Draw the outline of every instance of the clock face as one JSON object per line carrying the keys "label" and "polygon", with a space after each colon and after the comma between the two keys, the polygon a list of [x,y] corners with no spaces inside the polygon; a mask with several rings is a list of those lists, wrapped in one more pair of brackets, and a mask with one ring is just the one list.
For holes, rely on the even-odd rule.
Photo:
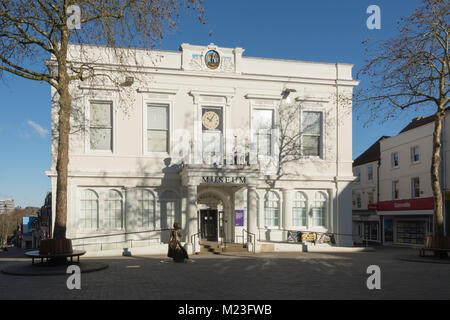
{"label": "clock face", "polygon": [[208,111],[206,112],[205,112],[202,118],[202,122],[204,127],[210,130],[214,130],[215,129],[220,125],[220,120],[219,116],[216,112],[212,111]]}

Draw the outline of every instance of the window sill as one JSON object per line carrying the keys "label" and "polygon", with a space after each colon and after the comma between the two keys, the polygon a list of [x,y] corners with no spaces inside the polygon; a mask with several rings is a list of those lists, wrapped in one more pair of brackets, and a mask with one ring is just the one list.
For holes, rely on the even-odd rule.
{"label": "window sill", "polygon": [[165,158],[170,157],[170,154],[166,152],[147,152],[143,154],[144,157],[153,158]]}
{"label": "window sill", "polygon": [[280,230],[282,229],[278,226],[264,226],[264,229],[267,230]]}
{"label": "window sill", "polygon": [[107,236],[122,235],[125,231],[125,229],[123,228],[121,229],[98,229],[88,230],[84,230],[77,232],[77,237],[100,236],[107,235]]}
{"label": "window sill", "polygon": [[86,151],[86,155],[95,156],[113,156],[114,154],[115,153],[111,150],[92,150],[90,149]]}
{"label": "window sill", "polygon": [[321,156],[302,156],[301,155],[300,160],[323,160],[325,159]]}

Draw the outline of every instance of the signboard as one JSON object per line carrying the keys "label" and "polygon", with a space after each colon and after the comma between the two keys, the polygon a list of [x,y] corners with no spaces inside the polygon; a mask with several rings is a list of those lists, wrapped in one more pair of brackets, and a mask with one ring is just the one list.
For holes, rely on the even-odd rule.
{"label": "signboard", "polygon": [[202,183],[206,183],[225,184],[245,184],[246,182],[246,177],[238,177],[218,176],[203,176],[202,179]]}
{"label": "signboard", "polygon": [[244,225],[244,210],[235,210],[235,226],[238,227],[243,227]]}
{"label": "signboard", "polygon": [[302,242],[314,242],[316,239],[316,234],[314,233],[302,233],[302,238],[301,236]]}
{"label": "signboard", "polygon": [[422,198],[420,199],[416,199],[400,200],[392,201],[378,202],[377,207],[378,211],[393,211],[416,210],[430,210],[434,209],[434,198]]}
{"label": "signboard", "polygon": [[33,223],[36,219],[37,221],[37,217],[24,217],[22,218],[23,232],[23,236],[30,236],[32,235]]}

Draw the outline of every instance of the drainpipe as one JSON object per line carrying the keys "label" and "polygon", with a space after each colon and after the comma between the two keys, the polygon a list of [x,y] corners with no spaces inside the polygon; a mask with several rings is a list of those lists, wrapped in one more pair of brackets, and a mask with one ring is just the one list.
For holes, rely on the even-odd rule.
{"label": "drainpipe", "polygon": [[[376,202],[378,206],[380,191],[379,193],[380,187],[380,174],[381,158],[380,158],[377,163],[377,195]],[[385,217],[381,216],[379,218],[380,226],[379,224],[380,240],[380,244],[383,245],[384,235],[384,218]],[[376,211],[376,212],[378,216],[378,208]],[[380,151],[380,156],[381,154],[381,149]]]}
{"label": "drainpipe", "polygon": [[[336,72],[336,78],[335,82],[336,86],[336,174],[335,179],[336,191],[335,195],[336,203],[336,230],[333,232],[337,233],[341,233],[339,226],[340,213],[339,210],[339,180],[338,182],[339,176],[339,150],[340,152],[339,145],[339,90],[338,86],[339,72],[338,63],[335,64]],[[336,233],[336,239],[338,244],[340,245],[340,236]]]}

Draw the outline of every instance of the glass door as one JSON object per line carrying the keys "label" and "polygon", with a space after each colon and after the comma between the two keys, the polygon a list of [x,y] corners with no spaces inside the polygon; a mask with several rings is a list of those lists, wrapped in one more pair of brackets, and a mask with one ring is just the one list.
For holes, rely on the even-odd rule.
{"label": "glass door", "polygon": [[200,212],[201,226],[201,238],[206,240],[209,241],[218,241],[218,234],[217,230],[218,226],[218,217],[217,210],[201,210]]}

